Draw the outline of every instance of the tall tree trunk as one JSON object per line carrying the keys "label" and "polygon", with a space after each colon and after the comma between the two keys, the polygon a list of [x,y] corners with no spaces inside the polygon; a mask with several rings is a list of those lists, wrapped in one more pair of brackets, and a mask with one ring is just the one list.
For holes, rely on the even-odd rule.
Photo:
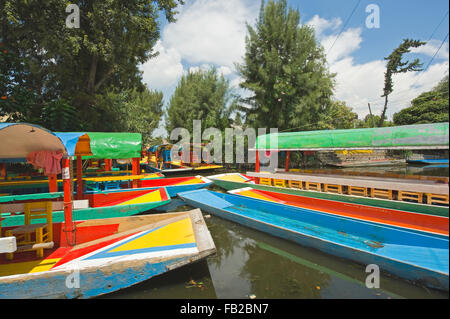
{"label": "tall tree trunk", "polygon": [[387,108],[388,100],[388,95],[386,95],[385,98],[384,108],[383,109],[380,120],[378,127],[382,127],[384,123],[384,120]]}
{"label": "tall tree trunk", "polygon": [[92,58],[91,63],[88,81],[87,89],[88,93],[92,95],[93,94],[95,93],[95,81],[96,73],[98,62],[98,56],[96,55],[95,54]]}

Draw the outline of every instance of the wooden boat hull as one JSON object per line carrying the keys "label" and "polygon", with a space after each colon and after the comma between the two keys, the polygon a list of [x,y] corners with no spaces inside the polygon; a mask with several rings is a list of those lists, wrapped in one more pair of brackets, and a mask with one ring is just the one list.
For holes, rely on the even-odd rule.
{"label": "wooden boat hull", "polygon": [[[78,221],[85,220],[132,216],[167,204],[172,200],[164,188],[157,189],[151,189],[141,193],[120,197],[107,196],[109,194],[101,194],[104,198],[98,198],[99,194],[91,195],[90,208],[73,209],[73,220]],[[24,218],[23,214],[6,216],[2,223],[3,227],[24,225]],[[64,222],[64,210],[60,211],[53,211],[53,223]],[[44,220],[38,219],[34,219],[31,223],[40,223]]]}
{"label": "wooden boat hull", "polygon": [[340,216],[403,228],[448,236],[449,234],[449,219],[445,217],[414,213],[407,212],[396,210],[360,205],[320,199],[314,199],[307,197],[260,190],[249,187],[245,188],[228,191],[232,194],[274,202],[285,205],[313,210]]}
{"label": "wooden boat hull", "polygon": [[[348,195],[314,191],[289,188],[277,187],[273,186],[256,184],[249,178],[244,175],[236,173],[231,174],[225,174],[210,176],[207,177],[216,185],[227,190],[230,190],[242,188],[250,186],[255,189],[264,190],[308,197],[313,198],[339,201],[341,202],[358,204],[382,208],[392,209],[410,212],[440,216],[449,217],[449,211],[448,207],[432,205],[421,204],[399,201],[374,198]],[[228,179],[224,179],[224,175],[228,177]]]}
{"label": "wooden boat hull", "polygon": [[178,194],[184,201],[191,206],[199,208],[207,212],[278,237],[293,241],[304,246],[311,247],[333,255],[355,261],[364,265],[375,264],[383,271],[391,273],[399,277],[426,285],[430,287],[448,291],[448,237],[416,233],[385,226],[330,215],[303,209],[228,194],[224,194],[203,190]]}
{"label": "wooden boat hull", "polygon": [[[62,236],[59,248],[46,254],[42,261],[14,260],[8,263],[1,259],[0,270],[0,298],[90,298],[120,290],[147,280],[155,276],[199,260],[215,253],[214,243],[204,221],[200,209],[186,212],[85,221],[77,223],[77,245],[72,247],[65,244]],[[96,238],[93,233],[102,234]]]}

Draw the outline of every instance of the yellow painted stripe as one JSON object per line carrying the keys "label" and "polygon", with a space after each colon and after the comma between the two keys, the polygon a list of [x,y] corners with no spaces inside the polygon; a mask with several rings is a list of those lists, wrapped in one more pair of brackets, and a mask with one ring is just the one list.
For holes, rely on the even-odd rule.
{"label": "yellow painted stripe", "polygon": [[139,237],[110,251],[112,252],[123,251],[156,247],[176,245],[191,243],[195,243],[195,237],[190,218],[185,218],[162,227],[143,236]]}
{"label": "yellow painted stripe", "polygon": [[154,191],[150,193],[148,193],[143,195],[127,201],[120,204],[118,205],[124,205],[137,204],[153,202],[161,201],[162,200],[161,195],[159,191]]}
{"label": "yellow painted stripe", "polygon": [[23,262],[12,263],[0,265],[0,276],[6,276],[18,274],[41,272],[50,270],[61,258],[56,258],[54,259],[46,259],[33,261]]}
{"label": "yellow painted stripe", "polygon": [[221,176],[217,177],[217,179],[222,180],[229,181],[242,182],[246,182],[247,180],[241,176],[239,175],[223,175],[225,176]]}
{"label": "yellow painted stripe", "polygon": [[224,166],[216,165],[207,165],[209,166],[204,166],[194,167],[194,170],[203,170],[215,168],[221,168]]}
{"label": "yellow painted stripe", "polygon": [[267,201],[276,202],[278,201],[273,200],[270,198],[258,193],[256,193],[251,190],[245,190],[247,191],[242,191],[238,193],[237,194],[253,198],[258,199],[262,199]]}
{"label": "yellow painted stripe", "polygon": [[202,180],[198,178],[194,178],[190,180],[189,180],[179,183],[175,184],[178,185],[186,185],[193,184],[204,183],[203,180]]}

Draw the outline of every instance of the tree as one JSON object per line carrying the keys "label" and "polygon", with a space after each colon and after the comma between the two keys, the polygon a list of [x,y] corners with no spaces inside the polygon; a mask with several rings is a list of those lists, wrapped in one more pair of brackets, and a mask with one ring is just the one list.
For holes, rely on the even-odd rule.
{"label": "tree", "polygon": [[411,106],[403,109],[393,115],[393,120],[396,125],[404,125],[415,124],[432,123],[447,122],[449,117],[449,77],[448,75],[442,79],[437,86],[430,91],[421,94],[411,101]]}
{"label": "tree", "polygon": [[[357,120],[355,124],[357,128],[367,128],[380,127],[380,116],[378,115],[373,115],[373,117],[371,117],[369,113],[363,120]],[[385,117],[382,125],[385,127],[393,126],[395,124],[391,121],[387,121],[387,118]]]}
{"label": "tree", "polygon": [[167,113],[165,129],[170,133],[175,128],[180,127],[185,128],[192,133],[193,129],[193,120],[202,120],[202,127],[215,127],[222,131],[229,125],[229,117],[236,104],[236,101],[229,87],[229,81],[222,76],[218,76],[215,67],[208,70],[201,70],[194,72],[190,72],[182,76],[169,103]]}
{"label": "tree", "polygon": [[112,91],[102,95],[97,96],[99,108],[99,112],[92,115],[98,118],[92,122],[102,124],[99,126],[90,128],[86,130],[117,132],[125,131],[141,133],[143,138],[143,142],[146,143],[151,139],[152,132],[158,127],[158,123],[163,112],[163,96],[162,92],[155,91],[151,91],[146,88],[142,91],[134,89],[117,93]]}
{"label": "tree", "polygon": [[352,108],[347,106],[345,102],[341,101],[333,101],[330,106],[325,113],[321,113],[317,129],[348,129],[353,128],[357,125],[358,115],[352,111]]}
{"label": "tree", "polygon": [[[99,0],[76,1],[81,16],[79,28],[67,28],[66,23],[66,6],[70,3],[65,0],[31,0],[25,1],[5,0],[0,2],[0,36],[5,47],[23,61],[28,71],[25,86],[38,96],[37,103],[32,104],[33,110],[25,112],[34,116],[24,116],[33,120],[41,115],[46,102],[62,99],[76,108],[82,127],[90,127],[104,124],[100,122],[92,123],[95,119],[103,121],[96,115],[106,113],[98,108],[103,106],[100,96],[112,91],[133,90],[144,90],[138,66],[157,54],[152,50],[159,37],[159,12],[163,11],[167,20],[171,22],[175,21],[176,7],[183,0]],[[15,70],[16,74],[22,74],[20,70]]]}
{"label": "tree", "polygon": [[420,71],[422,65],[418,59],[413,60],[412,62],[406,61],[404,62],[402,61],[403,55],[409,52],[411,48],[416,48],[425,44],[427,42],[423,42],[416,40],[404,39],[402,43],[387,57],[384,59],[388,61],[386,69],[383,93],[382,97],[385,97],[385,101],[384,105],[383,110],[380,117],[379,127],[383,126],[384,121],[388,103],[388,97],[393,91],[393,84],[392,75],[400,73],[405,73],[411,71]]}
{"label": "tree", "polygon": [[243,64],[237,64],[236,68],[244,80],[240,86],[253,92],[253,96],[242,101],[249,105],[240,109],[245,113],[247,123],[254,127],[275,127],[279,129],[303,128],[310,129],[315,127],[319,119],[319,114],[326,111],[331,101],[334,75],[330,74],[327,68],[325,56],[323,49],[316,41],[314,30],[308,26],[300,24],[300,12],[287,7],[286,0],[281,0],[277,2],[270,0],[266,5],[262,2],[259,18],[255,27],[247,25],[248,33],[246,40],[246,51]]}

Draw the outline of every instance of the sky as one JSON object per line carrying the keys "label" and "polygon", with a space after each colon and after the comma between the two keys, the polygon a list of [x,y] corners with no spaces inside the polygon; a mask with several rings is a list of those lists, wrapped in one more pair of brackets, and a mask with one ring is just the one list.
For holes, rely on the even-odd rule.
{"label": "sky", "polygon": [[[361,119],[369,113],[368,102],[374,114],[381,114],[384,100],[381,96],[383,91],[386,62],[385,58],[406,38],[424,41],[428,43],[405,55],[405,59],[411,60],[417,57],[423,64],[424,71],[412,72],[394,75],[394,92],[390,95],[387,113],[388,119],[392,119],[393,114],[410,105],[410,101],[423,92],[430,90],[448,73],[449,65],[449,5],[447,0],[377,0],[288,0],[288,6],[300,11],[300,24],[306,24],[315,28],[317,41],[322,45],[326,54],[329,70],[336,74],[336,83],[334,91],[334,98],[346,102]],[[230,85],[235,92],[242,95],[252,94],[239,88],[242,79],[236,72],[235,63],[241,63],[245,52],[246,23],[255,25],[261,2],[257,0],[185,0],[185,5],[178,7],[177,22],[171,24],[161,18],[161,37],[155,48],[159,55],[140,66],[143,76],[143,80],[150,89],[163,91],[166,107],[181,77],[189,71],[213,66],[230,81]],[[152,135],[156,136],[165,135],[162,120],[160,126]]]}

